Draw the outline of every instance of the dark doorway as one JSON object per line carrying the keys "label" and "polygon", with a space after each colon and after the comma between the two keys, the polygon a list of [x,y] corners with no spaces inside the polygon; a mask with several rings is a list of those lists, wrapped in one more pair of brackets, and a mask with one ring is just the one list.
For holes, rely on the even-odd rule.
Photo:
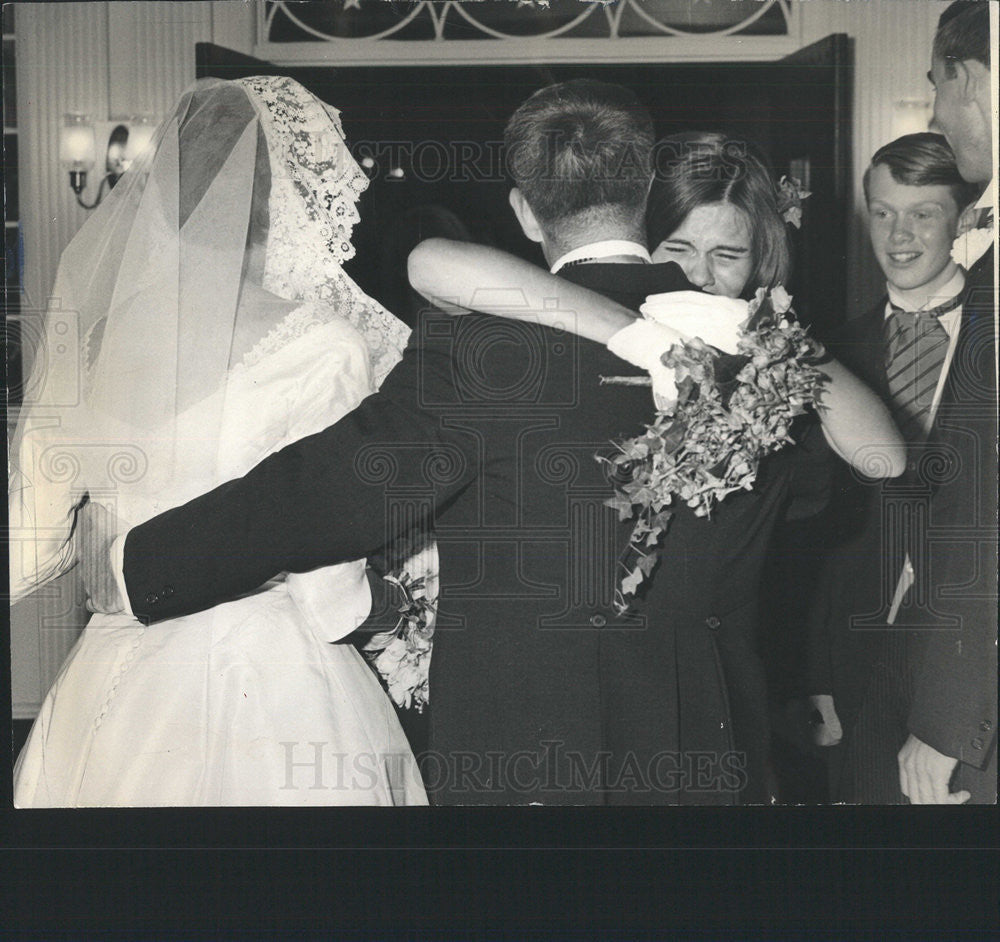
{"label": "dark doorway", "polygon": [[371,160],[372,184],[360,204],[362,222],[354,233],[358,256],[349,264],[350,273],[370,294],[391,303],[390,275],[386,274],[383,247],[402,216],[417,207],[432,206],[454,213],[475,240],[490,242],[541,263],[537,247],[522,236],[507,203],[508,187],[501,146],[503,126],[514,109],[538,87],[584,75],[629,86],[651,110],[660,137],[681,130],[718,130],[756,142],[769,154],[777,174],[797,175],[814,194],[806,203],[802,229],[794,234],[796,269],[791,288],[800,317],[821,333],[844,318],[846,291],[846,241],[849,194],[851,47],[847,36],[835,34],[785,59],[770,63],[635,64],[621,65],[561,64],[557,65],[280,67],[208,43],[197,46],[197,77],[237,78],[255,74],[288,74],[341,111],[345,131],[356,157]]}

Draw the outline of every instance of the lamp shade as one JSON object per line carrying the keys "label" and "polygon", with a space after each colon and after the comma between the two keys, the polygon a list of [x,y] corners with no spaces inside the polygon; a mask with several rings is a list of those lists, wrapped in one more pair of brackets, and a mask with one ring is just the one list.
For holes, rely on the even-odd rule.
{"label": "lamp shade", "polygon": [[141,155],[150,146],[156,127],[153,117],[146,115],[138,115],[130,118],[128,139],[125,150],[125,155],[126,166],[128,166]]}
{"label": "lamp shade", "polygon": [[88,171],[93,167],[95,160],[95,139],[94,128],[89,116],[80,114],[66,114],[60,133],[60,161],[70,171]]}
{"label": "lamp shade", "polygon": [[905,135],[927,131],[931,120],[933,103],[925,99],[915,98],[907,98],[893,102],[890,134],[891,132],[891,141]]}

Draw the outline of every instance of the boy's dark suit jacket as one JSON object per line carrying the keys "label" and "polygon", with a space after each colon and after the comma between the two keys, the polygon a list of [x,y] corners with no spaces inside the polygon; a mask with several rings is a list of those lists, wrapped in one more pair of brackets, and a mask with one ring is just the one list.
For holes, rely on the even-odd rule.
{"label": "boy's dark suit jacket", "polygon": [[[430,675],[432,697],[430,747],[423,769],[432,802],[469,804],[726,803],[763,799],[767,739],[763,680],[754,644],[761,559],[786,495],[795,448],[764,462],[755,491],[731,496],[709,521],[678,508],[650,590],[631,617],[618,617],[612,605],[617,559],[630,531],[603,502],[612,492],[594,453],[610,453],[610,439],[638,433],[653,413],[649,388],[599,384],[599,377],[637,372],[600,345],[557,330],[480,315],[426,316],[384,386],[339,423],[266,459],[248,475],[130,531],[125,548],[125,576],[134,612],[154,620],[190,612],[251,590],[273,575],[371,555],[420,515],[431,520],[439,546],[441,578],[438,628]],[[689,287],[675,265],[604,264],[568,267],[563,274],[635,309],[648,294]]]}
{"label": "boy's dark suit jacket", "polygon": [[[849,801],[900,802],[896,755],[909,733],[960,762],[953,787],[971,789],[974,801],[994,802],[996,795],[997,654],[996,405],[992,249],[968,272],[959,337],[929,442],[911,451],[910,469],[900,480],[853,490],[843,507],[841,525],[852,534],[835,551],[809,625],[813,637],[811,686],[815,692],[832,692],[846,732],[843,791],[837,796]],[[864,316],[849,323],[837,355],[888,400],[883,332],[885,299]],[[891,628],[885,622],[905,551],[915,560],[918,577]],[[914,524],[901,533],[896,522],[903,507]]]}

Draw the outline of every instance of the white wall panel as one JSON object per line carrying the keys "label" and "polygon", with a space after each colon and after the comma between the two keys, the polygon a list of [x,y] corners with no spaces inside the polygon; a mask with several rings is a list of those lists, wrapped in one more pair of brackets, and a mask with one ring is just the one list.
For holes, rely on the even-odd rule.
{"label": "white wall panel", "polygon": [[166,114],[195,77],[195,44],[212,38],[212,4],[196,2],[140,3],[112,3],[109,18],[109,46],[111,50],[109,97],[112,117],[124,117],[136,113],[150,113],[159,118]]}
{"label": "white wall panel", "polygon": [[853,110],[853,178],[854,192],[853,215],[847,249],[849,298],[853,305],[851,314],[867,310],[884,288],[884,280],[871,253],[867,233],[861,180],[871,156],[878,148],[892,139],[893,103],[910,98],[933,100],[933,92],[925,76],[930,64],[930,51],[938,17],[949,4],[943,0],[806,0],[807,6],[803,12],[804,42],[809,43],[835,32],[845,33],[853,38],[856,65]]}
{"label": "white wall panel", "polygon": [[[212,40],[212,3],[25,3],[17,8],[17,44],[20,198],[25,264],[22,315],[40,314],[45,308],[62,251],[86,219],[89,212],[78,206],[58,159],[59,129],[65,112],[84,112],[98,122],[144,112],[163,117],[195,75],[194,43]],[[70,579],[61,579],[11,609],[12,693],[15,717],[32,716],[88,617],[73,595]],[[102,156],[98,141],[98,164],[90,175],[83,197],[92,202],[99,181]],[[238,4],[249,17],[249,6]]]}
{"label": "white wall panel", "polygon": [[[85,112],[96,118],[108,117],[108,20],[106,3],[68,3],[64,4],[25,4],[17,9],[17,43],[20,204],[25,246],[24,312],[44,307],[62,250],[86,218],[86,211],[77,206],[66,173],[58,164],[59,129],[65,112]],[[94,190],[92,179],[85,196],[89,198]]]}

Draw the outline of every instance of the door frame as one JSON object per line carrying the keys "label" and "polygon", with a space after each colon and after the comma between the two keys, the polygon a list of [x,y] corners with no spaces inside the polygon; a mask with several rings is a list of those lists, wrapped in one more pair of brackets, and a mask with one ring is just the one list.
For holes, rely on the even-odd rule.
{"label": "door frame", "polygon": [[[258,5],[255,11],[255,40],[252,52],[255,57],[286,66],[327,66],[337,64],[376,66],[435,65],[509,65],[600,63],[752,62],[780,59],[803,47],[803,20],[800,0],[756,0],[754,12],[738,25],[709,33],[689,32],[663,24],[643,12],[639,14],[663,35],[619,36],[619,24],[631,0],[624,0],[611,7],[583,0],[579,17],[542,35],[511,35],[495,32],[469,15],[460,0],[439,0],[435,3],[417,3],[398,24],[377,35],[346,38],[316,33],[316,39],[296,42],[272,42],[268,40],[269,20],[281,5]],[[742,35],[741,31],[774,6],[782,10],[789,31],[783,36]],[[433,38],[398,40],[392,35],[425,10],[428,6],[435,31]],[[607,36],[587,38],[566,37],[561,35],[581,20],[598,15],[607,17]],[[465,17],[468,28],[481,34],[480,38],[470,40],[445,38],[444,20]]]}

